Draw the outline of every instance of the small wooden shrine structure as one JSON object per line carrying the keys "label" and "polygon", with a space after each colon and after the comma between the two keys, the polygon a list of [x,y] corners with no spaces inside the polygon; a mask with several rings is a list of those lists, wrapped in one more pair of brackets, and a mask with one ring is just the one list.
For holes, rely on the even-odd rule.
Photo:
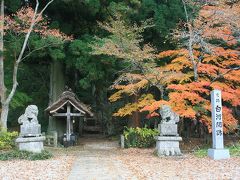
{"label": "small wooden shrine structure", "polygon": [[[83,103],[78,99],[74,93],[68,90],[68,91],[63,92],[55,102],[54,102],[46,109],[45,110],[49,115],[53,117],[53,121],[55,121],[54,126],[51,130],[54,130],[58,132],[58,138],[60,138],[63,134],[65,132],[67,141],[70,141],[71,136],[74,132],[73,124],[74,124],[77,118],[89,117],[93,117],[93,114],[88,106]],[[66,125],[64,126],[63,121]],[[64,132],[61,131],[62,128]],[[61,127],[59,125],[60,123]]]}

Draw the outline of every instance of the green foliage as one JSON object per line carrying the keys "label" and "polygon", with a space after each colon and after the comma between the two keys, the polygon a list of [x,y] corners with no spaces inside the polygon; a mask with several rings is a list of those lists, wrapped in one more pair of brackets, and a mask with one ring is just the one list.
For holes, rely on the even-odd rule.
{"label": "green foliage", "polygon": [[16,109],[14,108],[20,107],[24,107],[24,105],[32,100],[33,99],[26,94],[27,93],[19,92],[19,91],[15,93],[15,95],[12,100],[10,104],[11,108]]}
{"label": "green foliage", "polygon": [[8,11],[12,13],[16,11],[20,8],[22,3],[21,0],[13,0],[15,1],[11,0],[5,0],[5,5]]}
{"label": "green foliage", "polygon": [[101,4],[100,5],[100,0],[84,0],[84,2],[83,2],[87,9],[91,14],[93,16],[95,16],[98,11],[99,13],[99,11]]}
{"label": "green foliage", "polygon": [[[120,63],[116,62],[116,59],[108,57],[102,57],[100,56],[96,57],[91,55],[92,51],[92,49],[90,45],[95,40],[92,36],[88,35],[84,35],[81,40],[76,40],[72,41],[68,48],[68,52],[67,56],[68,58],[66,62],[68,69],[70,73],[72,72],[72,68],[75,68],[78,72],[81,78],[78,82],[79,87],[83,88],[82,89],[88,93],[90,92],[92,93],[91,89],[93,85],[99,90],[101,89],[105,89],[109,87],[114,78],[114,74],[117,70],[117,69],[121,67]],[[92,96],[92,94],[89,95]]]}
{"label": "green foliage", "polygon": [[148,18],[153,18],[155,26],[149,30],[145,33],[145,39],[153,44],[157,47],[163,49],[168,48],[173,45],[169,42],[169,39],[171,31],[175,28],[177,23],[182,19],[184,19],[184,13],[181,0],[162,1],[150,0],[142,0],[138,13],[132,18],[137,21],[142,21]]}
{"label": "green foliage", "polygon": [[136,127],[138,128],[126,128],[123,133],[125,141],[125,146],[126,148],[133,147],[145,148],[153,146],[155,143],[155,139],[153,138],[159,134],[158,130],[154,129],[150,129],[145,127],[144,128],[140,128]]}
{"label": "green foliage", "polygon": [[33,51],[35,52],[31,54],[31,58],[44,58],[49,56],[54,60],[62,59],[65,58],[64,45],[64,41],[56,37],[51,36],[45,37],[44,38],[39,36],[39,35],[32,33],[31,38],[30,36],[29,46],[33,49],[38,51]]}
{"label": "green foliage", "polygon": [[18,135],[18,132],[14,132],[0,131],[0,150],[7,149],[11,149],[15,147],[15,140]]}
{"label": "green foliage", "polygon": [[12,151],[0,153],[0,160],[3,161],[11,160],[16,159],[22,159],[34,161],[37,160],[44,160],[49,159],[53,157],[52,153],[49,153],[51,152],[45,150],[40,153],[35,153],[24,151],[14,150]]}

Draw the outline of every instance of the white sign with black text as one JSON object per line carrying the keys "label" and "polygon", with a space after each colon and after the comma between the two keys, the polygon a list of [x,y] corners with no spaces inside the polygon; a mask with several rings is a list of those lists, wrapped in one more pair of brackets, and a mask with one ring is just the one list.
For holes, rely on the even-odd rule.
{"label": "white sign with black text", "polygon": [[209,149],[208,152],[208,156],[216,160],[222,159],[226,159],[230,157],[229,152],[229,150],[225,149],[224,150],[223,135],[223,123],[222,108],[222,104],[221,91],[219,90],[215,90],[211,91],[211,101],[212,119],[212,138],[213,144],[212,149]]}

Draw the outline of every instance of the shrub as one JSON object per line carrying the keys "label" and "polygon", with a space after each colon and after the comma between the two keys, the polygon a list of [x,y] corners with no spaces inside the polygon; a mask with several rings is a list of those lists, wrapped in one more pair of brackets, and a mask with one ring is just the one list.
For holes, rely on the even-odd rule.
{"label": "shrub", "polygon": [[9,160],[18,159],[33,160],[31,161],[38,160],[42,160],[51,159],[49,158],[53,157],[52,153],[49,153],[51,152],[45,150],[40,153],[35,153],[24,151],[15,150],[11,151],[2,153],[0,153],[0,160],[4,161]]}
{"label": "shrub", "polygon": [[136,127],[138,128],[126,128],[123,133],[124,137],[124,144],[126,148],[133,147],[145,148],[153,146],[155,144],[155,140],[154,137],[158,135],[159,131],[155,129],[151,129],[144,127],[145,128],[140,128]]}
{"label": "shrub", "polygon": [[18,132],[13,131],[15,132],[0,131],[0,150],[11,149],[15,147],[15,140],[18,135]]}

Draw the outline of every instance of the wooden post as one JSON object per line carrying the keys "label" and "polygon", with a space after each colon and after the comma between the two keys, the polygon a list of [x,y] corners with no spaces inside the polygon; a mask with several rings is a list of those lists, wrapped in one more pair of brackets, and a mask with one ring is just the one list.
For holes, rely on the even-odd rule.
{"label": "wooden post", "polygon": [[125,140],[123,133],[121,136],[120,134],[121,147],[122,148],[124,148],[125,144],[124,140]]}
{"label": "wooden post", "polygon": [[71,129],[71,124],[70,126],[71,120],[71,111],[70,113],[71,108],[69,102],[67,105],[67,133],[66,131],[67,137],[67,141],[70,141]]}

